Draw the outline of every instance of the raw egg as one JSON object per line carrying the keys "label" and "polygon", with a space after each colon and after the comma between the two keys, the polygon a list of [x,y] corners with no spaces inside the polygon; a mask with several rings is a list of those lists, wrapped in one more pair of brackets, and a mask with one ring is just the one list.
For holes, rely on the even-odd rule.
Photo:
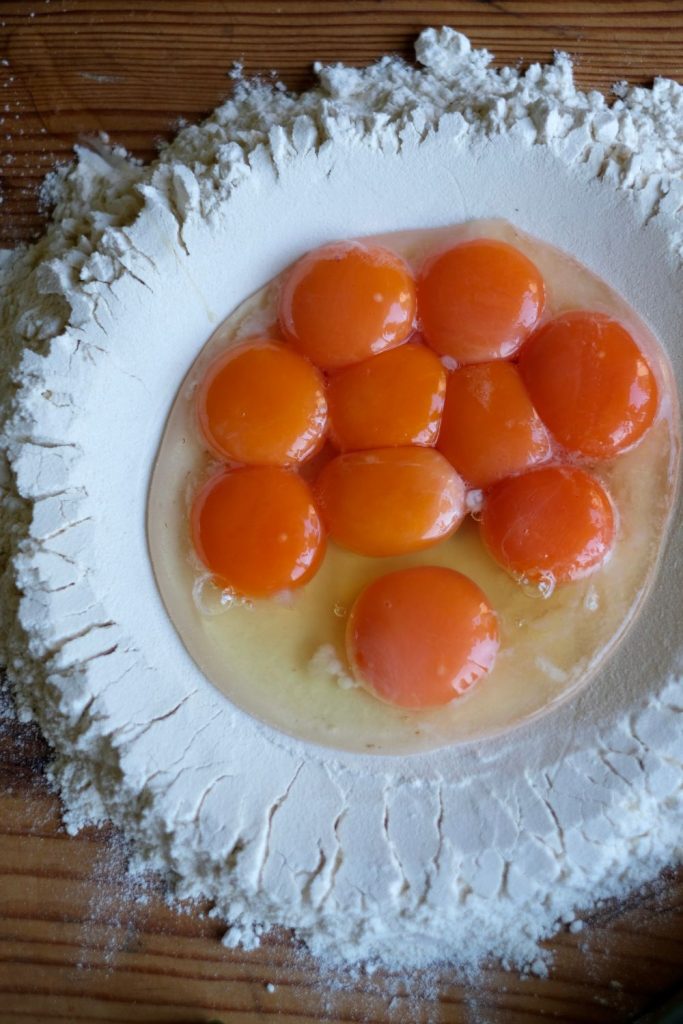
{"label": "raw egg", "polygon": [[499,564],[512,573],[533,583],[565,583],[584,577],[600,568],[613,548],[616,532],[615,516],[611,500],[598,480],[578,467],[555,465],[533,470],[499,482],[487,495],[481,520],[481,534],[487,549]]}
{"label": "raw egg", "polygon": [[348,657],[355,676],[374,696],[397,706],[415,709],[443,705],[464,694],[493,667],[498,649],[498,627],[496,615],[483,592],[463,574],[447,568],[421,566],[384,575],[366,587],[356,601],[350,614],[346,638]]}
{"label": "raw egg", "polygon": [[324,381],[314,365],[281,343],[263,339],[255,339],[224,352],[209,368],[199,388],[197,406],[200,427],[210,447],[220,458],[251,465],[290,465],[304,462],[322,447],[327,425],[327,404]]}
{"label": "raw egg", "polygon": [[540,320],[545,304],[545,285],[539,270],[520,250],[502,241],[489,238],[479,238],[459,244],[428,259],[419,277],[418,290],[419,312],[423,333],[428,344],[440,354],[461,365],[512,357]]}
{"label": "raw egg", "polygon": [[438,436],[446,389],[446,372],[437,356],[422,345],[410,343],[335,373],[329,383],[330,434],[333,444],[342,451],[413,445],[430,446],[435,444]]}
{"label": "raw egg", "polygon": [[[526,347],[567,310],[597,311],[625,328],[655,378],[658,397],[651,425],[613,459],[567,452],[542,415],[517,364],[495,354],[454,370],[457,360],[428,345],[420,328],[420,310],[415,308],[384,351],[353,354],[362,383],[375,376],[376,388],[349,402],[347,424],[335,435],[333,404],[336,380],[358,381],[345,365],[314,371],[316,395],[321,379],[329,410],[322,448],[301,461],[236,469],[236,455],[221,455],[198,427],[197,398],[211,366],[254,340],[280,346],[312,370],[313,362],[293,338],[278,337],[274,326],[290,270],[265,284],[218,326],[180,387],[169,416],[150,487],[147,536],[160,593],[186,649],[207,678],[235,704],[277,730],[314,744],[361,753],[410,754],[497,734],[538,716],[578,689],[601,666],[637,611],[651,582],[672,506],[678,446],[676,397],[667,361],[655,338],[621,296],[572,258],[498,219],[374,238],[348,247],[394,253],[409,280],[435,257],[476,240],[499,243],[525,257],[543,279],[545,305],[540,319],[513,358],[524,360]],[[426,615],[419,630],[405,620],[401,631],[412,638],[426,686],[411,697],[416,706],[399,703],[418,678],[407,644],[402,657],[412,672],[391,695],[363,679],[347,645],[352,608],[377,579],[420,568],[465,575],[495,613],[501,645],[493,667],[460,698],[453,687],[441,692],[447,703],[433,703],[429,629],[440,613],[425,594]],[[459,442],[480,470],[452,466],[437,447],[448,443],[450,411],[435,408],[426,435],[416,433],[427,406],[417,362],[412,367],[416,408],[406,398],[410,373],[401,373],[415,351],[428,355],[421,365],[438,382],[446,365],[449,381],[479,381],[483,388],[466,388],[452,409],[460,408]],[[556,470],[585,473],[589,484],[570,487],[562,514],[549,513],[565,485],[543,499],[535,475]],[[303,401],[296,400],[277,431],[278,439],[294,424],[284,458],[300,453],[296,438],[308,433]],[[319,307],[319,317],[340,331],[334,336],[348,355],[344,309]],[[337,458],[357,460],[358,490],[344,485],[345,474],[331,468]],[[392,431],[391,442],[363,448],[368,427]],[[379,450],[399,460],[380,471],[362,463]],[[325,508],[318,486],[326,473],[340,476],[329,488],[334,500]],[[465,490],[487,479],[476,472],[507,475],[486,485],[480,514],[480,494]],[[198,514],[205,488],[214,477],[222,481],[202,515]],[[254,426],[268,449],[272,440],[265,418]],[[417,470],[404,464],[405,452],[430,464]],[[547,436],[552,444],[552,457],[526,466],[527,457],[545,457]],[[325,545],[326,520],[334,527],[338,541]],[[335,456],[331,440],[356,447]],[[436,681],[459,679],[447,664]],[[509,432],[494,429],[496,407]],[[267,474],[257,486],[247,486],[251,473]],[[388,650],[367,640],[381,662]],[[467,624],[467,615],[451,618],[451,626]],[[278,382],[273,380],[273,406],[279,401]],[[442,401],[438,385],[432,392],[436,406]],[[383,368],[394,357],[394,376]],[[463,513],[473,508],[483,523]],[[227,593],[254,600],[226,600]],[[356,432],[342,443],[345,427]],[[538,543],[544,519],[546,542]]]}
{"label": "raw egg", "polygon": [[325,523],[332,539],[342,546],[357,553],[376,557],[397,555],[420,550],[435,544],[455,531],[465,515],[465,487],[460,477],[441,454],[430,448],[407,447],[381,449],[343,454],[335,458],[324,467],[315,485],[314,491]]}
{"label": "raw egg", "polygon": [[330,370],[356,363],[402,344],[413,330],[416,306],[415,283],[409,267],[399,256],[384,248],[357,243],[339,242],[314,250],[302,257],[286,275],[280,299],[279,318],[285,337],[317,366]]}
{"label": "raw egg", "polygon": [[497,481],[543,462],[551,455],[551,445],[547,430],[534,409],[517,368],[510,363],[500,360],[460,368],[449,376],[438,447],[456,469],[472,487],[485,489]]}
{"label": "raw egg", "polygon": [[653,422],[656,413],[658,390],[655,376],[631,333],[618,321],[602,313],[574,311],[553,319],[531,337],[520,353],[520,371],[536,409],[555,438],[569,451],[594,459],[609,459],[638,442]]}
{"label": "raw egg", "polygon": [[302,586],[315,574],[324,552],[324,530],[307,484],[292,471],[277,467],[249,467],[237,469],[219,469],[204,485],[195,497],[191,512],[191,532],[195,551],[218,585],[240,596],[263,597]]}

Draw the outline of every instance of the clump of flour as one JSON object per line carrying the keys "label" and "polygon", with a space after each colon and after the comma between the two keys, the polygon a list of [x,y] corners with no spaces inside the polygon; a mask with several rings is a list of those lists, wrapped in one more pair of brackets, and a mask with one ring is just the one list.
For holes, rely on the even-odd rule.
{"label": "clump of flour", "polygon": [[[134,847],[136,863],[161,870],[182,898],[208,897],[229,925],[225,941],[253,946],[270,926],[293,927],[315,954],[328,960],[422,967],[446,957],[469,968],[494,955],[510,966],[543,969],[538,943],[599,899],[623,895],[681,856],[679,825],[683,791],[680,656],[669,644],[648,651],[649,680],[610,677],[546,719],[500,739],[414,758],[365,758],[308,748],[249,719],[209,686],[184,653],[159,601],[148,564],[144,528],[146,491],[161,424],[181,378],[218,318],[290,260],[297,247],[342,232],[358,205],[372,212],[400,199],[407,168],[466,189],[466,161],[507,153],[496,178],[475,183],[503,206],[529,198],[506,161],[565,177],[555,194],[537,199],[550,226],[558,216],[576,244],[590,228],[589,215],[562,204],[571,183],[598,199],[665,250],[668,278],[680,280],[682,252],[683,90],[673,82],[658,80],[652,90],[619,87],[616,102],[574,89],[570,60],[559,54],[553,65],[491,71],[489,55],[452,30],[424,31],[415,46],[420,68],[388,57],[365,69],[318,67],[319,85],[299,96],[271,84],[239,82],[233,97],[201,125],[185,128],[154,164],[144,168],[99,142],[78,150],[78,162],[51,177],[54,218],[40,242],[5,259],[1,267],[0,358],[6,370],[0,394],[3,434],[0,484],[2,655],[21,717],[35,719],[55,750],[52,773],[60,786],[69,830],[111,817]],[[247,272],[259,244],[258,217],[273,197],[297,243],[273,231],[282,249]],[[662,630],[680,636],[680,600],[662,607]],[[633,283],[636,300],[657,290],[657,272]],[[430,225],[454,219],[445,208],[430,207]],[[368,226],[368,232],[392,227],[386,217]],[[412,188],[429,193],[431,185],[412,177]]]}

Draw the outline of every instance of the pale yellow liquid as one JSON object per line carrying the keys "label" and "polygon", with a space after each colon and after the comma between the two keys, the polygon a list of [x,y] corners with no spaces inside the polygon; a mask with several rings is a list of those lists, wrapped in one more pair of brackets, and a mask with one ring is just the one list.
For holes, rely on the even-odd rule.
{"label": "pale yellow liquid", "polygon": [[[590,467],[606,486],[619,512],[617,547],[603,569],[585,580],[559,587],[547,598],[518,584],[493,562],[481,545],[476,522],[468,518],[453,537],[415,555],[378,559],[356,556],[330,543],[321,570],[307,586],[274,600],[223,606],[214,585],[205,582],[189,542],[188,511],[195,490],[215,466],[200,437],[195,421],[194,392],[208,363],[227,346],[262,331],[275,321],[279,281],[271,282],[237,309],[210,338],[178,392],[165,431],[151,482],[148,511],[149,546],[157,582],[169,614],[187,650],[208,679],[236,705],[279,730],[305,740],[350,751],[403,754],[496,734],[550,709],[590,679],[634,617],[653,577],[670,507],[679,446],[673,430],[673,389],[668,365],[655,339],[629,306],[600,279],[562,253],[517,231],[505,221],[479,221],[444,230],[400,233],[377,239],[418,267],[425,255],[456,241],[483,236],[508,240],[531,258],[545,277],[548,295],[547,318],[574,307],[602,311],[620,319],[634,333],[659,379],[661,398],[658,419],[641,444],[611,462]],[[465,696],[442,708],[410,712],[386,705],[359,688],[344,688],[314,654],[328,644],[345,667],[344,635],[348,611],[365,584],[392,570],[422,564],[449,566],[466,574],[483,589],[499,615],[502,645],[493,672]]]}

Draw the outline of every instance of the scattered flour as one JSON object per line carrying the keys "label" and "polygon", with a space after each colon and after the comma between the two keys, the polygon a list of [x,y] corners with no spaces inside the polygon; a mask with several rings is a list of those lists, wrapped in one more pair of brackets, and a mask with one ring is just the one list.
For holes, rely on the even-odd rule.
{"label": "scattered flour", "polygon": [[96,141],[49,181],[55,216],[42,240],[1,262],[2,447],[2,653],[21,717],[35,719],[52,745],[69,830],[110,817],[129,837],[137,864],[161,869],[181,897],[207,896],[229,924],[225,942],[253,946],[270,926],[293,927],[315,954],[332,962],[378,962],[399,970],[449,958],[469,968],[492,954],[509,966],[544,971],[538,943],[604,897],[624,894],[681,857],[682,743],[680,517],[670,536],[655,594],[598,681],[548,717],[497,739],[411,758],[363,757],[304,746],[246,717],[207,683],[182,648],[156,592],[145,546],[145,503],[151,467],[174,391],[208,335],[232,308],[305,249],[330,239],[499,214],[572,253],[623,292],[661,337],[681,384],[683,320],[683,88],[661,79],[650,89],[619,87],[612,107],[601,94],[577,92],[566,55],[544,68],[490,70],[490,56],[450,29],[423,31],[416,46],[419,69],[389,57],[368,68],[318,67],[319,86],[298,97],[270,84],[238,81],[234,96],[201,125],[187,127],[150,167]]}

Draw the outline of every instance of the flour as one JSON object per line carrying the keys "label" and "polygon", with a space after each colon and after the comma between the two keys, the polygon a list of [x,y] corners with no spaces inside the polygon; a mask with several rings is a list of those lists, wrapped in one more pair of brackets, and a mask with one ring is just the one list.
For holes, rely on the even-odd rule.
{"label": "flour", "polygon": [[297,97],[270,83],[238,82],[234,96],[201,125],[185,128],[154,164],[144,168],[102,143],[79,149],[77,163],[52,175],[55,217],[42,240],[2,262],[2,417],[3,655],[21,717],[35,719],[54,748],[53,775],[61,790],[69,830],[111,817],[132,842],[136,865],[162,870],[180,897],[208,897],[228,924],[226,943],[251,946],[274,924],[294,928],[316,955],[336,962],[375,961],[401,970],[448,958],[467,968],[494,954],[509,966],[545,969],[538,943],[601,899],[624,894],[679,858],[683,783],[680,571],[682,532],[672,531],[653,597],[599,679],[551,716],[497,739],[405,759],[338,754],[290,740],[236,710],[205,681],[180,644],[157,595],[147,555],[144,517],[149,476],[168,408],[199,348],[231,309],[303,251],[328,239],[498,215],[574,254],[628,297],[666,346],[680,385],[683,373],[681,293],[683,286],[683,89],[671,81],[658,80],[652,90],[618,87],[616,103],[574,89],[570,60],[559,54],[552,66],[492,71],[489,55],[452,30],[424,31],[416,44],[420,70],[388,57],[369,68],[318,67],[319,86]]}

